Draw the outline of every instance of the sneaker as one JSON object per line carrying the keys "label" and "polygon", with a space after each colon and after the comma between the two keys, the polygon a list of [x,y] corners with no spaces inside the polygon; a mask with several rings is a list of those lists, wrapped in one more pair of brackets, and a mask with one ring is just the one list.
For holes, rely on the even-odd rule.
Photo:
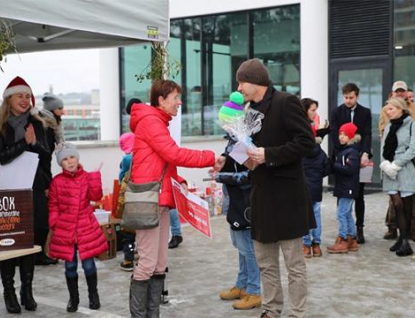
{"label": "sneaker", "polygon": [[246,293],[245,290],[237,288],[238,287],[233,287],[228,290],[220,292],[220,298],[223,300],[230,300],[241,299],[244,295],[245,297]]}
{"label": "sneaker", "polygon": [[306,245],[303,245],[303,253],[305,258],[311,258],[312,256],[311,251],[311,247]]}
{"label": "sneaker", "polygon": [[312,249],[313,257],[321,257],[322,255],[322,251],[319,244],[317,243],[313,243],[312,245]]}
{"label": "sneaker", "polygon": [[261,297],[260,295],[246,294],[239,300],[233,303],[233,308],[239,310],[247,310],[256,308],[261,306]]}
{"label": "sneaker", "polygon": [[174,237],[173,235],[168,245],[169,250],[170,249],[176,248],[183,242],[183,238],[184,237],[180,236],[175,235]]}
{"label": "sneaker", "polygon": [[125,271],[129,271],[129,272],[134,270],[134,265],[133,261],[125,260],[122,262],[121,262],[119,266],[121,270]]}

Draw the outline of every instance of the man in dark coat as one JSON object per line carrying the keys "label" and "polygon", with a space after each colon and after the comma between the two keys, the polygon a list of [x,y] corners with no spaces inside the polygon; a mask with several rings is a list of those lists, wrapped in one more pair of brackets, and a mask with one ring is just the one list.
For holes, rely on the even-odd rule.
{"label": "man in dark coat", "polygon": [[290,307],[290,317],[305,317],[307,288],[306,275],[306,265],[302,250],[302,236],[308,233],[312,214],[311,203],[306,184],[302,164],[302,158],[313,151],[314,139],[307,115],[296,96],[281,92],[275,90],[269,78],[268,71],[259,59],[252,59],[242,63],[236,74],[236,78],[239,83],[238,90],[243,94],[245,101],[250,101],[250,107],[264,114],[261,130],[253,136],[253,141],[257,148],[248,152],[249,158],[246,165],[250,167],[251,189],[252,236],[263,285],[263,294],[262,305],[265,310],[261,317],[280,317],[283,307],[283,299],[279,263],[279,253],[281,248],[288,272]]}
{"label": "man in dark coat", "polygon": [[[330,124],[332,128],[331,135],[334,147],[334,155],[340,150],[340,145],[338,137],[339,129],[344,123],[353,122],[358,128],[357,132],[361,137],[361,141],[354,146],[358,150],[360,157],[360,166],[363,167],[367,166],[369,162],[369,157],[371,157],[372,131],[372,118],[370,109],[364,107],[358,103],[359,91],[360,91],[357,85],[353,83],[348,83],[342,87],[343,99],[344,103],[334,109],[331,114]],[[360,183],[358,196],[355,200],[355,207],[357,234],[357,242],[361,244],[365,243],[365,239],[363,230],[364,224],[365,205],[364,198],[364,183]]]}

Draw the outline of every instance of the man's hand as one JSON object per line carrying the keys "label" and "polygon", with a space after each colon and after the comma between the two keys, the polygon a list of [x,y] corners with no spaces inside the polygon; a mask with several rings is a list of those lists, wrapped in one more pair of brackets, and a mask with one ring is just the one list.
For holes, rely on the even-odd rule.
{"label": "man's hand", "polygon": [[253,159],[249,159],[245,161],[244,164],[249,170],[253,171],[253,170],[259,165],[252,160]]}
{"label": "man's hand", "polygon": [[360,165],[361,167],[365,167],[368,166],[369,162],[370,162],[369,157],[367,153],[363,153],[361,157]]}
{"label": "man's hand", "polygon": [[262,147],[258,147],[260,148],[248,149],[247,153],[249,157],[253,162],[256,166],[260,164],[265,163],[265,149]]}

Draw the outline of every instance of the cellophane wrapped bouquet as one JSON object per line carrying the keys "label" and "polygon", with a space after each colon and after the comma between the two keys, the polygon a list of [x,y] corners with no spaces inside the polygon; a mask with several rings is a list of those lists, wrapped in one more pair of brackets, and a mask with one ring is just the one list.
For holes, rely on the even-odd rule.
{"label": "cellophane wrapped bouquet", "polygon": [[244,111],[244,100],[243,95],[239,92],[233,92],[230,96],[230,100],[224,103],[224,105],[220,108],[218,116],[219,118],[219,124],[236,143],[243,143],[250,148],[255,148],[251,136],[260,131],[262,125],[261,120],[265,117],[262,113],[246,106],[246,111]]}

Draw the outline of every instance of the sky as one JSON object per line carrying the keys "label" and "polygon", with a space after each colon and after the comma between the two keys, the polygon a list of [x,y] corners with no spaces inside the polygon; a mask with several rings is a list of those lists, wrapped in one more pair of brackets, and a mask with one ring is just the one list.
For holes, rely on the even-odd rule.
{"label": "sky", "polygon": [[50,85],[53,85],[53,92],[56,94],[64,94],[74,92],[89,92],[93,89],[99,89],[99,49],[91,49],[83,50],[64,50],[8,55],[6,62],[2,61],[0,65],[5,72],[0,72],[0,91],[1,95],[7,85],[14,77],[19,76],[26,80],[35,95],[42,95],[49,90]]}

